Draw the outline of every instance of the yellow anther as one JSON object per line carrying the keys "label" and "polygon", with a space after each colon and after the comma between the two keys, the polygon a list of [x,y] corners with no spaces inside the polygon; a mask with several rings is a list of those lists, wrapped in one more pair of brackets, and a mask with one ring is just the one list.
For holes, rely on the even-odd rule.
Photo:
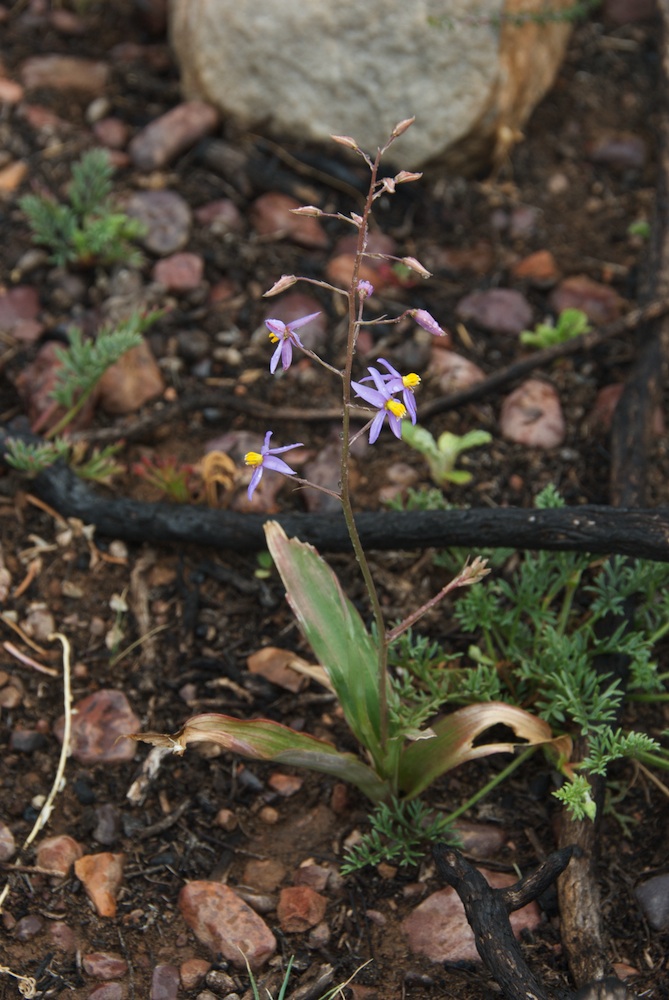
{"label": "yellow anther", "polygon": [[255,452],[247,452],[244,459],[246,465],[253,467],[261,466],[263,460],[263,456],[259,453]]}
{"label": "yellow anther", "polygon": [[269,338],[271,343],[276,343],[279,341],[279,337],[274,333],[273,332],[269,332]]}
{"label": "yellow anther", "polygon": [[390,399],[385,403],[385,408],[395,416],[400,419],[405,418],[407,411],[403,403],[394,399]]}
{"label": "yellow anther", "polygon": [[412,389],[416,388],[421,382],[420,376],[415,373],[410,373],[402,377],[402,382],[405,388]]}

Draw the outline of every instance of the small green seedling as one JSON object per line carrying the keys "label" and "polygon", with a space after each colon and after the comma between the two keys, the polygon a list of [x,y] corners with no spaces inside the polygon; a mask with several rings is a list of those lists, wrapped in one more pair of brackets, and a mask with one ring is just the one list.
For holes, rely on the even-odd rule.
{"label": "small green seedling", "polygon": [[114,457],[123,446],[122,443],[113,443],[101,449],[95,447],[87,458],[84,449],[79,444],[74,446],[63,437],[58,437],[51,441],[40,443],[29,443],[17,438],[7,438],[5,461],[10,465],[28,477],[33,478],[60,460],[65,461],[80,478],[102,484],[109,485],[113,477],[123,472],[124,468]]}
{"label": "small green seedling", "polygon": [[148,483],[159,490],[171,501],[182,504],[188,504],[193,502],[197,488],[195,470],[193,466],[189,464],[180,463],[174,455],[164,456],[143,456],[140,461],[132,465],[131,470],[133,474],[144,479]]}
{"label": "small green seedling", "polygon": [[551,320],[537,325],[534,331],[524,330],[520,335],[521,344],[538,349],[543,349],[563,343],[590,331],[587,314],[578,309],[569,308],[562,311],[554,325]]}
{"label": "small green seedling", "polygon": [[644,219],[637,219],[628,226],[627,233],[629,237],[637,237],[644,241],[650,239],[651,229],[650,223]]}
{"label": "small green seedling", "polygon": [[487,445],[492,441],[491,434],[482,430],[475,430],[460,436],[447,431],[442,433],[436,441],[432,434],[425,428],[419,425],[412,425],[408,420],[402,423],[402,439],[425,457],[428,463],[431,477],[435,484],[442,486],[447,482],[459,485],[465,485],[472,481],[472,474],[464,470],[456,469],[455,465],[460,455],[470,449]]}
{"label": "small green seedling", "polygon": [[66,204],[42,195],[27,195],[20,199],[19,206],[26,216],[33,231],[33,241],[51,249],[51,262],[62,267],[72,264],[80,267],[105,266],[121,261],[130,266],[136,266],[142,262],[142,254],[131,243],[145,233],[145,225],[115,209],[111,198],[113,167],[107,153],[99,148],[86,153],[79,162],[72,167],[72,178]]}

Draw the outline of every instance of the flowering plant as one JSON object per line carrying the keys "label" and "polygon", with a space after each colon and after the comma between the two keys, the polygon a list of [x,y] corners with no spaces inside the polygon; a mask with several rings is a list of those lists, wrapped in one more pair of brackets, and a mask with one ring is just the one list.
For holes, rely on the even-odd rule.
{"label": "flowering plant", "polygon": [[[474,558],[439,593],[394,629],[387,629],[371,570],[357,531],[350,494],[350,448],[354,438],[368,430],[370,445],[377,441],[385,424],[398,439],[404,426],[416,424],[417,410],[414,394],[421,380],[414,372],[404,376],[383,358],[358,381],[351,378],[356,344],[361,327],[398,322],[407,314],[436,337],[445,334],[437,322],[425,309],[409,309],[396,318],[365,319],[364,309],[374,287],[360,276],[361,264],[368,257],[397,261],[423,278],[430,274],[415,258],[398,258],[367,252],[367,242],[373,203],[383,193],[393,193],[397,184],[417,180],[421,175],[402,171],[393,178],[376,179],[380,161],[387,148],[411,125],[413,118],[396,125],[387,144],[371,160],[349,136],[332,137],[364,158],[372,175],[362,215],[334,216],[357,229],[357,248],[350,288],[337,288],[322,280],[284,275],[265,295],[274,296],[302,280],[345,297],[348,308],[348,333],[343,371],[332,366],[305,347],[296,332],[318,314],[311,314],[287,324],[275,319],[266,320],[271,342],[277,345],[270,362],[270,372],[289,367],[296,348],[333,373],[342,383],[342,445],[339,498],[351,541],[367,589],[376,631],[369,631],[329,567],[312,546],[286,536],[279,524],[270,521],[265,527],[268,547],[286,588],[288,600],[322,668],[321,681],[337,695],[348,726],[365,751],[364,760],[327,742],[268,720],[244,721],[214,713],[192,717],[180,732],[172,736],[149,732],[132,737],[183,753],[188,743],[208,740],[247,757],[305,767],[336,776],[355,785],[375,803],[413,799],[442,774],[463,762],[490,754],[514,751],[514,742],[485,743],[481,738],[486,731],[501,722],[525,745],[552,744],[559,753],[569,753],[568,738],[553,742],[549,725],[523,709],[499,702],[467,705],[435,720],[434,705],[400,696],[400,689],[388,668],[388,647],[451,591],[477,583],[488,571],[484,560]],[[272,432],[268,430],[260,451],[247,453],[246,462],[253,470],[247,493],[251,499],[265,469],[276,471],[308,486],[281,456],[299,444],[270,447]],[[353,394],[372,409],[369,421],[355,436],[350,432]],[[310,205],[296,212],[313,216],[327,214]]]}

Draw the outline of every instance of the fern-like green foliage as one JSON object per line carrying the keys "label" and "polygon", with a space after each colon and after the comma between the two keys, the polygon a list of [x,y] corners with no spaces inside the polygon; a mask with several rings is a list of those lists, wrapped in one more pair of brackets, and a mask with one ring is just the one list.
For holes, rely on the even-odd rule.
{"label": "fern-like green foliage", "polygon": [[458,844],[458,838],[453,831],[451,818],[434,811],[419,799],[408,801],[394,799],[390,802],[377,805],[369,816],[370,828],[362,837],[360,841],[347,851],[341,870],[344,876],[369,865],[375,865],[384,862],[405,866],[412,866],[421,862],[425,854],[426,845],[447,838],[451,844]]}
{"label": "fern-like green foliage", "polygon": [[95,149],[86,153],[73,167],[67,203],[61,203],[44,196],[26,195],[18,203],[26,216],[33,232],[33,241],[50,249],[52,262],[59,266],[74,264],[80,266],[109,265],[123,260],[133,267],[142,261],[141,253],[131,244],[145,232],[145,226],[115,209],[111,198],[113,167],[105,150]]}

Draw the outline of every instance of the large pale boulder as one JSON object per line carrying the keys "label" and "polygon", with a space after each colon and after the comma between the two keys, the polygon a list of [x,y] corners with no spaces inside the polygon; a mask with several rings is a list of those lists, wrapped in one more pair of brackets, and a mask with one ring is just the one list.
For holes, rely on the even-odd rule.
{"label": "large pale boulder", "polygon": [[[403,168],[416,168],[434,160],[465,174],[504,157],[532,110],[554,80],[571,30],[566,20],[532,21],[531,11],[545,9],[544,0],[392,0],[170,0],[171,40],[180,64],[185,97],[209,100],[243,128],[265,131],[283,140],[324,141],[332,134],[350,134],[367,150],[384,143],[395,123],[414,114],[418,120],[397,151],[396,158]],[[551,8],[556,14],[574,0],[552,0]],[[529,16],[518,25],[513,22],[519,12]]]}

